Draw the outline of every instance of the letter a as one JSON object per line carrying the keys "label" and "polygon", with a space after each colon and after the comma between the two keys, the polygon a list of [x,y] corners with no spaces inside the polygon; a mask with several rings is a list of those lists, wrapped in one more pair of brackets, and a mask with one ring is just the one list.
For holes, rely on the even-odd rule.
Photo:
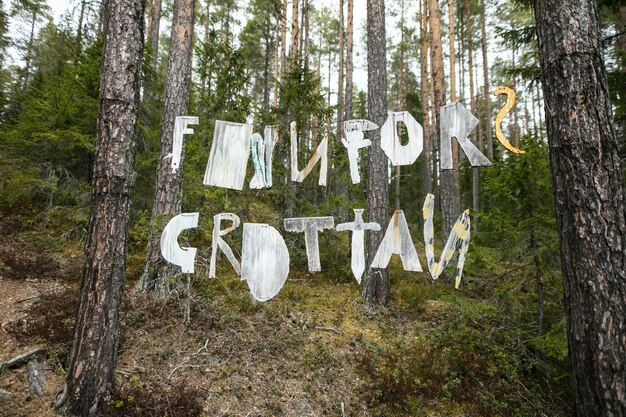
{"label": "letter a", "polygon": [[423,271],[415,248],[411,238],[406,219],[402,210],[396,210],[390,222],[383,239],[379,247],[371,266],[373,268],[386,268],[391,258],[392,254],[396,254],[400,255],[404,270],[420,272]]}

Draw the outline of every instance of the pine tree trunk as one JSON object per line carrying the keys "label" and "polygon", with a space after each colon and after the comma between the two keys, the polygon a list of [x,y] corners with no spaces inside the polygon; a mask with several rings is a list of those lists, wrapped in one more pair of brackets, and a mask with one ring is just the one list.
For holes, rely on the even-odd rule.
{"label": "pine tree trunk", "polygon": [[429,118],[429,69],[428,65],[429,59],[428,54],[429,50],[428,27],[428,4],[429,0],[420,0],[420,34],[421,38],[420,45],[421,90],[421,106],[423,118],[422,122],[423,128],[424,145],[423,154],[423,183],[422,187],[425,195],[432,192],[431,155],[431,138]]}
{"label": "pine tree trunk", "polygon": [[337,117],[337,137],[342,138],[342,130],[344,98],[344,28],[344,0],[339,0],[339,42],[338,51],[339,57],[338,80],[338,84]]}
{"label": "pine tree trunk", "polygon": [[349,120],[353,118],[353,42],[354,30],[353,26],[354,6],[354,0],[347,0],[347,34],[346,57],[346,73],[345,104],[345,120]]}
{"label": "pine tree trunk", "polygon": [[282,22],[281,37],[281,43],[282,47],[281,52],[281,66],[280,79],[282,83],[284,80],[286,63],[286,59],[287,51],[286,53],[287,43],[287,11],[288,7],[287,0],[283,0]]}
{"label": "pine tree trunk", "polygon": [[116,355],[125,276],[128,220],[130,213],[130,197],[134,178],[133,163],[139,96],[139,83],[143,49],[143,0],[109,0],[104,3],[105,18],[103,56],[100,74],[100,108],[92,184],[91,211],[85,254],[86,259],[72,348],[66,382],[67,414],[74,416],[99,416],[104,401],[114,384]]}
{"label": "pine tree trunk", "polygon": [[291,63],[295,66],[298,62],[298,51],[299,29],[299,0],[293,0],[292,5],[292,15],[291,22],[292,20],[291,34],[291,47],[290,51],[291,57]]}
{"label": "pine tree trunk", "polygon": [[491,113],[491,106],[489,74],[488,53],[486,29],[486,4],[485,0],[482,0],[481,9],[481,28],[482,50],[483,72],[484,97],[485,103],[485,131],[484,142],[486,145],[488,159],[493,160],[493,149]]}
{"label": "pine tree trunk", "polygon": [[[370,304],[377,303],[383,305],[387,304],[390,294],[389,278],[387,269],[377,269],[369,268],[384,235],[388,218],[388,160],[381,147],[380,138],[380,130],[375,130],[368,135],[373,145],[369,148],[367,193],[368,201],[368,221],[381,224],[381,231],[368,231],[366,243],[366,259],[367,271],[364,278],[362,296],[364,301]],[[387,83],[386,60],[385,5],[383,0],[367,0],[367,51],[368,73],[368,119],[382,127],[387,117]]]}
{"label": "pine tree trunk", "polygon": [[534,4],[548,136],[557,221],[559,231],[569,347],[575,410],[577,416],[617,417],[626,415],[626,231],[624,185],[618,152],[601,42],[596,2],[592,0],[571,0],[560,2],[536,0]]}
{"label": "pine tree trunk", "polygon": [[150,61],[149,65],[152,71],[156,73],[158,61],[158,52],[160,32],[160,24],[161,16],[162,0],[152,0],[148,16],[148,39],[150,50]]}
{"label": "pine tree trunk", "polygon": [[280,31],[279,16],[277,12],[276,17],[275,27],[274,44],[274,62],[273,75],[274,79],[273,86],[274,93],[273,98],[273,105],[275,108],[278,104],[279,87],[280,63]]}
{"label": "pine tree trunk", "polygon": [[153,204],[150,239],[147,255],[139,285],[140,292],[152,292],[158,297],[163,298],[170,294],[169,281],[178,268],[167,263],[162,257],[160,251],[160,237],[163,229],[173,215],[179,214],[181,209],[184,151],[183,147],[179,169],[174,172],[171,167],[171,159],[166,156],[173,154],[173,141],[174,127],[176,116],[186,116],[191,74],[193,28],[195,0],[177,0],[175,4],[168,61],[160,142],[161,146],[157,167],[156,191]]}
{"label": "pine tree trunk", "polygon": [[27,46],[25,61],[25,66],[23,79],[22,86],[22,92],[27,92],[30,78],[32,55],[33,45],[34,41],[35,29],[37,15],[36,11],[33,11],[29,39]]}
{"label": "pine tree trunk", "polygon": [[[431,0],[430,5],[431,54],[431,61],[434,95],[434,104],[435,122],[432,128],[438,138],[440,134],[440,108],[446,104],[446,98],[444,77],[445,77],[443,61],[441,29],[440,26],[440,12],[437,0]],[[446,239],[453,225],[460,213],[459,167],[458,158],[458,153],[452,148],[453,169],[449,170],[440,170],[441,185],[440,190],[440,196],[444,239]]]}
{"label": "pine tree trunk", "polygon": [[[477,115],[474,84],[474,68],[473,57],[474,53],[473,42],[473,35],[471,3],[470,0],[464,0],[466,24],[468,63],[470,104],[471,114]],[[472,198],[473,210],[476,212],[480,210],[480,195],[479,172],[479,167],[472,167]],[[475,128],[471,134],[473,144],[477,147],[477,136]],[[476,231],[476,222],[473,222],[473,227]]]}
{"label": "pine tree trunk", "polygon": [[[512,136],[513,141],[513,145],[517,148],[520,146],[519,141],[519,129],[518,118],[517,103],[516,101],[512,109],[513,115]],[[516,58],[517,46],[514,42],[512,49],[512,67],[513,71],[512,82],[512,89],[517,92],[517,76],[515,72],[517,68],[516,67]]]}
{"label": "pine tree trunk", "polygon": [[80,55],[82,51],[82,43],[83,27],[86,10],[86,0],[81,0],[81,6],[79,16],[79,20],[77,28],[76,43],[76,49],[75,54],[74,65],[77,65]]}

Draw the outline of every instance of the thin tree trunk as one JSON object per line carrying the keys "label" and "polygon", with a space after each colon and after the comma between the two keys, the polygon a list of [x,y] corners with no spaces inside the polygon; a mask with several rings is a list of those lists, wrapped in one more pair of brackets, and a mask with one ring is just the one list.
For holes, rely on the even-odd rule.
{"label": "thin tree trunk", "polygon": [[[512,130],[513,144],[517,149],[520,146],[519,141],[519,129],[518,118],[517,101],[513,107],[513,123]],[[516,58],[517,46],[514,42],[512,50],[512,68],[514,72],[512,79],[512,88],[515,92],[517,89],[517,76],[515,72],[516,70]]]}
{"label": "thin tree trunk", "polygon": [[428,0],[420,0],[420,34],[421,38],[420,43],[421,91],[421,106],[423,117],[422,123],[424,132],[423,167],[423,183],[422,187],[425,195],[432,192],[431,165],[431,148],[429,116],[429,77],[428,64],[429,60],[428,55],[429,50],[428,47],[429,43],[428,36],[427,18],[428,12]]}
{"label": "thin tree trunk", "polygon": [[[446,104],[446,94],[445,89],[441,31],[440,24],[440,12],[437,0],[431,0],[430,5],[431,52],[431,60],[434,95],[434,111],[435,115],[434,132],[438,138],[440,134],[440,108]],[[450,231],[460,212],[459,170],[458,155],[453,146],[452,151],[453,169],[449,170],[440,170],[441,185],[440,192],[440,196],[444,239],[446,239]]]}
{"label": "thin tree trunk", "polygon": [[160,29],[160,25],[162,4],[162,0],[152,0],[148,16],[148,32],[150,52],[150,61],[149,65],[152,71],[156,73],[158,61]]}
{"label": "thin tree trunk", "polygon": [[354,4],[354,0],[347,0],[347,23],[346,68],[346,78],[345,101],[345,120],[349,120],[353,118],[353,43],[353,39],[354,33],[353,24]]}
{"label": "thin tree trunk", "polygon": [[[266,33],[265,40],[264,62],[263,85],[263,112],[264,118],[269,113],[270,93],[270,84],[271,58],[272,48],[271,35]],[[269,28],[271,24],[270,17],[269,13],[266,17],[266,23]]]}
{"label": "thin tree trunk", "polygon": [[125,275],[128,221],[130,213],[130,198],[134,177],[134,142],[136,131],[139,96],[140,74],[143,49],[143,0],[107,0],[104,7],[105,17],[103,55],[100,73],[100,106],[92,184],[91,213],[85,251],[85,264],[70,360],[66,380],[67,414],[74,416],[98,416],[115,380],[115,366]]}
{"label": "thin tree trunk", "polygon": [[[381,224],[381,231],[367,231],[366,250],[366,264],[368,268],[364,277],[362,296],[365,302],[371,304],[375,303],[386,305],[390,296],[389,278],[387,269],[375,269],[369,267],[383,238],[388,215],[388,171],[387,158],[381,147],[380,140],[380,130],[375,130],[368,135],[372,143],[369,150],[367,195],[368,203],[368,221]],[[367,51],[368,73],[368,119],[382,127],[387,117],[387,83],[386,58],[385,5],[383,0],[367,0]]]}
{"label": "thin tree trunk", "polygon": [[[474,56],[472,17],[471,4],[470,0],[464,0],[465,10],[467,42],[468,65],[470,105],[471,113],[476,115],[476,104],[474,84],[474,65],[473,54]],[[472,196],[473,210],[477,213],[480,209],[480,195],[479,172],[479,167],[472,167]],[[476,129],[474,129],[471,134],[473,144],[476,146],[478,145]],[[476,230],[476,222],[473,222],[473,229]]]}
{"label": "thin tree trunk", "polygon": [[[210,23],[210,16],[211,0],[207,0],[205,8],[206,8],[205,18],[204,25],[204,47],[209,43]],[[201,82],[201,92],[205,92],[208,87],[210,91],[210,82],[211,82],[210,78],[207,73],[207,75],[202,77]],[[211,95],[207,94],[207,98]]]}
{"label": "thin tree trunk", "polygon": [[291,57],[291,63],[295,66],[298,62],[298,51],[299,29],[299,0],[293,0],[292,5],[292,13],[291,42],[291,47],[290,51]]}
{"label": "thin tree trunk", "polygon": [[172,216],[180,213],[181,208],[184,152],[184,145],[182,151],[179,168],[174,171],[171,167],[171,159],[166,156],[174,154],[173,146],[174,126],[176,117],[186,115],[191,75],[193,29],[195,0],[176,0],[170,43],[160,141],[161,145],[160,154],[157,165],[157,180],[151,220],[151,236],[148,246],[148,251],[139,285],[140,292],[153,292],[157,297],[164,298],[170,294],[170,280],[179,268],[167,263],[161,256],[159,241],[163,229]]}
{"label": "thin tree trunk", "polygon": [[31,27],[25,60],[25,66],[22,87],[22,91],[25,92],[28,90],[31,69],[32,55],[33,45],[34,41],[35,29],[37,15],[36,11],[33,11],[32,18]]}
{"label": "thin tree trunk", "polygon": [[83,27],[86,10],[86,0],[81,0],[81,4],[76,39],[76,47],[75,54],[74,65],[77,65],[80,55],[82,51],[82,41]]}
{"label": "thin tree trunk", "polygon": [[547,128],[557,221],[560,236],[561,264],[563,276],[575,412],[577,416],[626,417],[626,233],[624,180],[617,149],[612,106],[609,94],[598,20],[598,12],[595,0],[572,0],[561,2],[536,0],[534,4]]}
{"label": "thin tree trunk", "polygon": [[457,102],[456,89],[456,72],[455,68],[456,64],[455,55],[455,36],[454,9],[453,0],[447,0],[448,12],[448,23],[449,45],[449,54],[450,74],[449,78],[450,86],[450,102]]}
{"label": "thin tree trunk", "polygon": [[282,83],[284,80],[286,63],[287,33],[287,0],[283,0],[283,7],[281,37],[281,43],[282,47],[281,52],[281,66],[280,79]]}
{"label": "thin tree trunk", "polygon": [[482,50],[483,72],[484,97],[485,103],[485,132],[484,141],[486,145],[488,159],[493,160],[493,147],[491,113],[491,106],[489,74],[488,53],[488,47],[487,43],[488,39],[486,33],[486,4],[485,0],[481,0],[481,28]]}
{"label": "thin tree trunk", "polygon": [[338,92],[337,109],[337,137],[342,138],[342,130],[344,98],[344,32],[343,28],[344,24],[344,0],[339,0],[339,46],[338,50],[339,56]]}
{"label": "thin tree trunk", "polygon": [[280,64],[280,32],[279,17],[277,13],[276,18],[275,30],[274,43],[274,72],[273,70],[274,81],[273,86],[274,84],[273,106],[277,108],[278,102],[279,88]]}
{"label": "thin tree trunk", "polygon": [[541,99],[541,90],[538,82],[536,85],[537,96],[537,100],[538,106],[537,105],[538,115],[538,129],[539,139],[543,141],[543,132],[542,128],[543,120],[542,112]]}

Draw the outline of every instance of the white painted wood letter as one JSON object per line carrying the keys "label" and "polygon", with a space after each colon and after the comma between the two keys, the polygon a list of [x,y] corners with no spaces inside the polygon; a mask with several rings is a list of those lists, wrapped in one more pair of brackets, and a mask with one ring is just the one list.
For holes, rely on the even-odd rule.
{"label": "white painted wood letter", "polygon": [[242,259],[242,279],[247,281],[251,294],[255,300],[263,302],[269,300],[278,294],[288,277],[290,260],[288,250],[282,237],[276,229],[266,224],[244,223],[243,228]]}
{"label": "white painted wood letter", "polygon": [[199,213],[183,213],[178,215],[171,219],[164,229],[160,241],[161,254],[166,261],[175,265],[181,266],[183,273],[194,273],[194,263],[197,249],[192,247],[180,247],[178,243],[178,237],[183,230],[194,228],[198,227]]}
{"label": "white painted wood letter", "polygon": [[197,125],[199,122],[199,118],[191,116],[177,116],[175,119],[173,138],[173,148],[171,156],[171,165],[173,173],[177,172],[180,167],[183,152],[184,134],[193,134],[194,130],[188,127],[188,125]]}
{"label": "white painted wood letter", "polygon": [[272,171],[273,151],[278,139],[278,130],[276,126],[265,126],[264,138],[255,133],[252,137],[252,156],[255,170],[255,174],[250,182],[250,189],[263,189],[272,187]]}
{"label": "white painted wood letter", "polygon": [[326,186],[327,182],[328,158],[328,151],[329,137],[327,133],[324,138],[315,151],[309,161],[306,167],[301,171],[298,170],[298,154],[297,131],[297,125],[295,121],[290,124],[291,156],[291,177],[292,181],[298,182],[302,183],[313,169],[317,163],[321,160],[320,167],[320,171],[318,184],[321,186]]}
{"label": "white painted wood letter", "polygon": [[348,223],[344,223],[337,225],[336,229],[338,232],[345,231],[352,231],[351,246],[351,269],[358,283],[361,283],[362,276],[365,270],[365,260],[364,235],[366,230],[380,231],[381,227],[378,223],[364,223],[363,218],[364,209],[354,209],[355,218],[354,222]]}
{"label": "white painted wood letter", "polygon": [[439,262],[435,262],[434,247],[434,231],[433,223],[434,201],[434,195],[428,194],[423,205],[424,233],[425,250],[429,271],[433,280],[436,280],[444,270],[452,258],[459,239],[462,243],[459,249],[459,255],[455,275],[455,288],[459,288],[461,280],[463,269],[469,246],[470,238],[470,223],[469,210],[465,210],[459,217],[452,229],[450,233]]}
{"label": "white painted wood letter", "polygon": [[244,183],[248,158],[250,153],[250,144],[253,126],[249,124],[243,124],[216,120],[214,135],[203,183],[209,185],[238,190],[242,190]]}
{"label": "white painted wood letter", "polygon": [[[214,216],[214,223],[212,237],[212,248],[209,271],[209,278],[216,278],[216,259],[218,250],[221,250],[226,256],[238,275],[240,275],[241,271],[239,263],[235,257],[230,246],[221,238],[236,229],[240,224],[240,218],[236,215],[232,213],[222,213]],[[232,222],[231,226],[225,229],[221,230],[221,224],[223,220],[228,220]]]}
{"label": "white painted wood letter", "polygon": [[400,255],[404,270],[411,271],[421,272],[422,268],[413,243],[405,216],[402,210],[396,210],[387,229],[384,237],[373,260],[371,268],[386,268],[393,254]]}
{"label": "white painted wood letter", "polygon": [[310,272],[317,272],[321,271],[321,265],[319,255],[319,250],[318,233],[326,229],[334,228],[334,217],[311,217],[309,218],[292,218],[284,219],[284,226],[286,231],[299,233],[304,232],[305,238],[308,267]]}
{"label": "white painted wood letter", "polygon": [[[423,128],[413,117],[408,111],[402,112],[388,112],[388,117],[385,123],[381,129],[381,147],[394,166],[412,165],[423,151]],[[408,134],[408,141],[407,145],[402,145],[398,134],[397,123],[402,122],[406,126]]]}
{"label": "white painted wood letter", "polygon": [[359,119],[344,121],[344,130],[345,138],[342,138],[342,142],[346,149],[347,149],[350,167],[350,173],[353,184],[360,184],[359,161],[359,149],[371,146],[371,141],[364,139],[364,133],[362,132],[378,129],[379,126],[367,120]]}
{"label": "white painted wood letter", "polygon": [[461,104],[458,102],[441,107],[440,112],[440,134],[441,170],[453,169],[452,156],[452,137],[456,138],[459,144],[470,161],[472,166],[491,166],[492,164],[471,142],[467,137],[478,124],[479,120]]}

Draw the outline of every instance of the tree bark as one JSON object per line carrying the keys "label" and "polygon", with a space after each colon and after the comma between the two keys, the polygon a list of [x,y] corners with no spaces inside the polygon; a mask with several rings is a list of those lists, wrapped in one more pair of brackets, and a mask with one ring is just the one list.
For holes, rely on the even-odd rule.
{"label": "tree bark", "polygon": [[148,16],[148,39],[150,50],[150,61],[149,65],[152,71],[156,73],[158,61],[158,53],[160,30],[160,25],[162,4],[162,0],[152,0]]}
{"label": "tree bark", "polygon": [[[446,104],[445,79],[443,60],[439,5],[437,0],[430,0],[430,7],[431,52],[431,65],[433,81],[435,122],[433,128],[437,138],[440,134],[440,108]],[[453,145],[452,151],[453,169],[447,170],[440,170],[441,185],[440,190],[440,195],[444,242],[450,232],[452,227],[460,213],[459,167],[458,154],[458,146],[455,150],[456,141],[452,141]]]}
{"label": "tree bark", "polygon": [[[476,104],[474,84],[474,65],[473,54],[474,56],[472,17],[471,4],[470,0],[464,0],[466,24],[468,62],[470,105],[471,113],[476,115]],[[472,200],[473,210],[476,212],[480,210],[480,194],[479,171],[479,167],[472,167]],[[478,147],[476,129],[474,129],[471,134],[473,144]],[[472,222],[473,228],[476,231],[476,222]],[[445,233],[444,238],[448,236]]]}
{"label": "tree bark", "polygon": [[432,192],[431,155],[431,141],[429,117],[429,69],[428,64],[429,60],[428,56],[429,50],[428,27],[428,4],[429,0],[420,0],[420,34],[421,38],[420,42],[421,92],[421,105],[423,117],[422,123],[424,132],[423,167],[423,183],[422,187],[425,195]]}
{"label": "tree bark", "polygon": [[91,214],[85,252],[86,259],[77,314],[73,345],[67,375],[67,411],[69,415],[99,416],[104,400],[114,383],[114,374],[125,273],[128,222],[131,202],[130,197],[134,178],[133,163],[139,96],[140,75],[143,49],[143,20],[144,4],[142,0],[107,0],[105,4],[103,59],[100,74],[100,107],[92,185]]}
{"label": "tree bark", "polygon": [[22,84],[22,91],[25,92],[29,89],[28,88],[30,77],[32,57],[33,43],[34,43],[35,27],[37,18],[37,14],[36,10],[33,10],[32,15],[31,27],[30,32],[25,59],[25,66],[23,79]]}
{"label": "tree bark", "polygon": [[488,51],[486,29],[486,5],[485,0],[481,0],[481,28],[482,50],[483,72],[484,97],[485,103],[485,131],[484,142],[486,145],[488,159],[493,160],[493,149],[491,113],[491,106],[489,74]]}
{"label": "tree bark", "polygon": [[338,55],[339,53],[338,84],[337,117],[337,137],[341,139],[342,126],[343,118],[344,96],[344,29],[343,31],[344,23],[344,0],[339,0],[339,36]]}
{"label": "tree bark", "polygon": [[353,42],[354,30],[353,26],[354,4],[354,0],[347,0],[347,27],[346,64],[346,77],[345,100],[345,120],[349,120],[353,118]]}
{"label": "tree bark", "polygon": [[626,224],[624,208],[624,181],[617,150],[617,143],[603,57],[596,2],[592,0],[571,0],[560,2],[538,0],[534,2],[541,70],[557,221],[560,237],[561,259],[564,287],[568,337],[575,411],[577,416],[626,416]]}
{"label": "tree bark", "polygon": [[[387,304],[390,294],[389,278],[387,269],[375,269],[369,267],[383,238],[388,220],[388,160],[381,147],[381,137],[379,129],[370,133],[369,137],[372,143],[369,149],[367,194],[368,204],[368,221],[381,224],[381,231],[367,231],[366,250],[366,264],[368,268],[363,281],[362,297],[365,302],[371,304],[377,303],[383,305]],[[385,5],[383,0],[367,0],[367,51],[368,73],[368,119],[382,127],[387,117],[387,83],[386,58]]]}
{"label": "tree bark", "polygon": [[292,5],[292,13],[291,42],[291,47],[290,51],[291,57],[291,64],[295,66],[298,62],[298,51],[299,29],[299,0],[293,0]]}
{"label": "tree bark", "polygon": [[288,7],[287,0],[283,0],[282,22],[281,35],[281,43],[282,47],[281,52],[281,66],[280,79],[282,83],[284,80],[286,63],[287,33],[287,11]]}
{"label": "tree bark", "polygon": [[179,214],[181,209],[184,153],[184,145],[178,170],[172,171],[170,156],[173,152],[173,141],[174,127],[176,116],[186,116],[191,75],[192,49],[195,0],[176,0],[170,43],[160,140],[161,146],[157,167],[156,193],[154,198],[151,223],[151,235],[146,259],[139,285],[140,292],[153,292],[158,297],[163,298],[170,294],[170,279],[178,268],[169,264],[162,258],[160,250],[160,237],[163,229],[173,215]]}

